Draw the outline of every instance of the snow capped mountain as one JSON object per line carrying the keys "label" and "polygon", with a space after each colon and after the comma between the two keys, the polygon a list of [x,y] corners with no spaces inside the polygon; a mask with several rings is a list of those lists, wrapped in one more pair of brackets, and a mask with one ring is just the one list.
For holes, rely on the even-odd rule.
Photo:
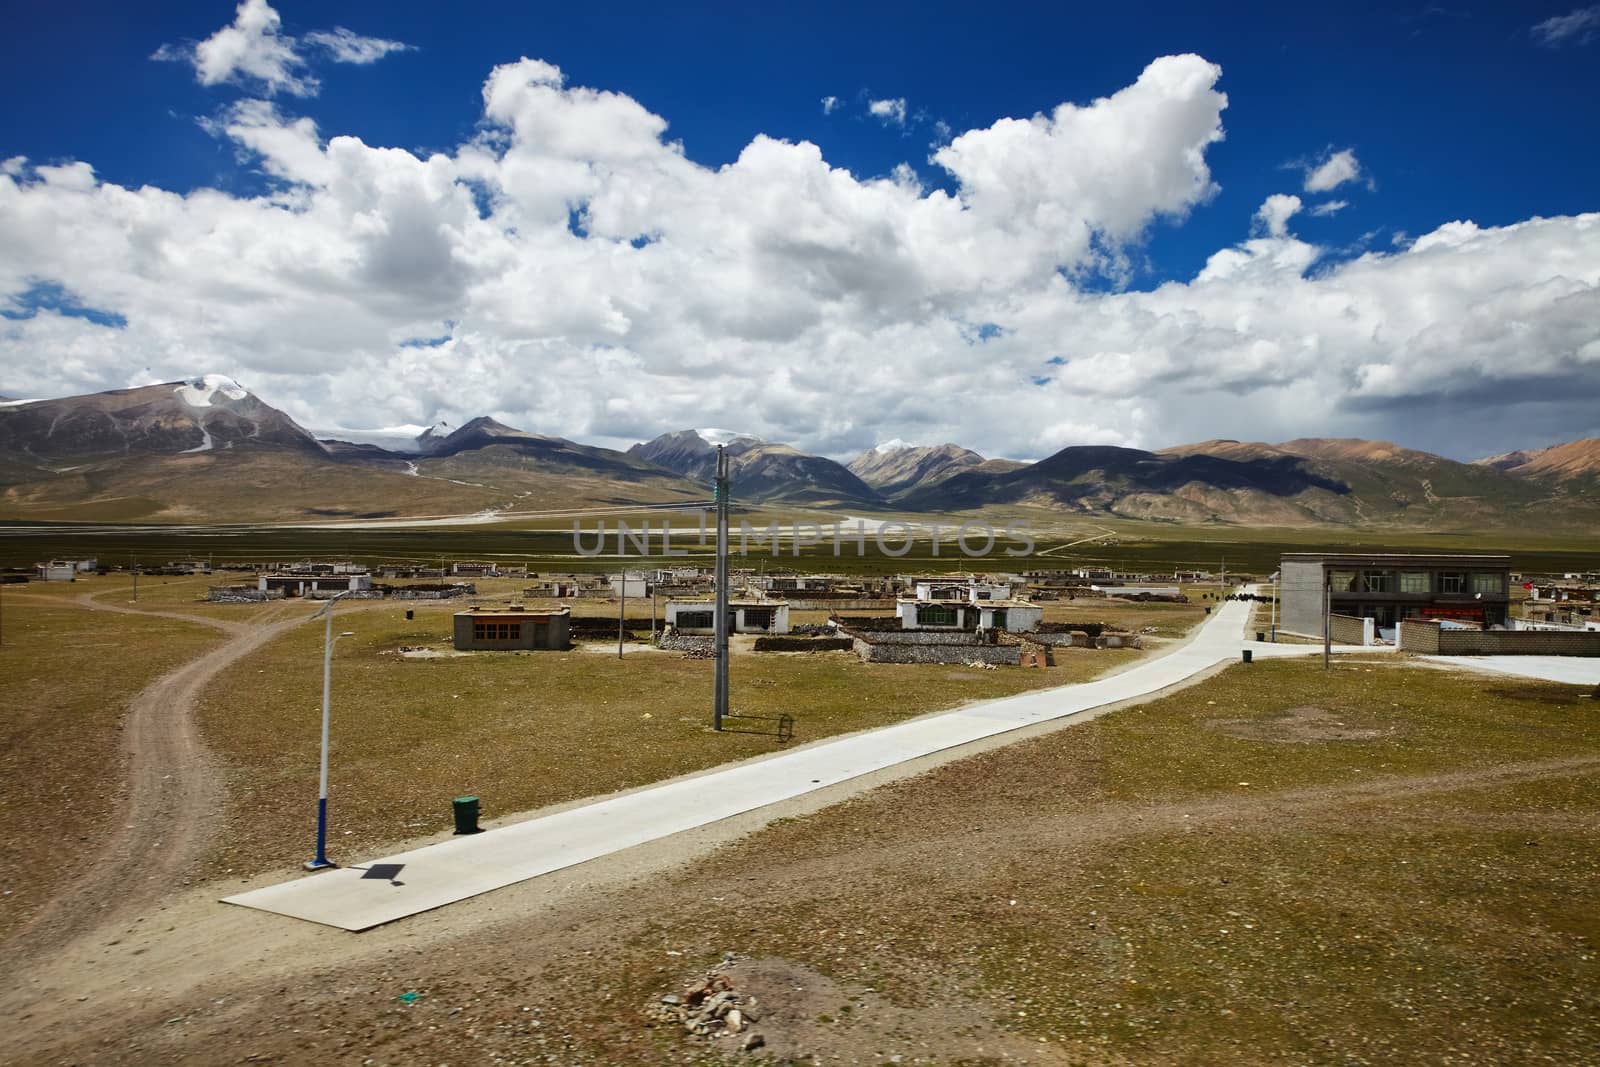
{"label": "snow capped mountain", "polygon": [[44,461],[144,453],[182,454],[237,448],[285,448],[325,452],[314,438],[284,413],[260,401],[230,377],[206,373],[183,381],[0,407],[0,451]]}
{"label": "snow capped mountain", "polygon": [[745,441],[759,443],[765,443],[762,439],[753,435],[722,429],[706,428],[693,431],[704,443],[714,448],[718,445],[729,445],[736,441]]}
{"label": "snow capped mountain", "polygon": [[186,380],[173,390],[185,403],[193,407],[211,407],[218,392],[227,400],[243,400],[251,394],[232,378],[219,374],[209,373]]}

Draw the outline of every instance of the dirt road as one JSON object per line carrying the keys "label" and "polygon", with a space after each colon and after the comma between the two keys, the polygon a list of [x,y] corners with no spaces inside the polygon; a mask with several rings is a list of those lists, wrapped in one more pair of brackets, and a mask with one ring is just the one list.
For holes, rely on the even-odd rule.
{"label": "dirt road", "polygon": [[223,644],[158,679],[132,699],[124,715],[122,746],[129,764],[111,839],[87,867],[87,873],[37,914],[5,947],[10,958],[21,963],[53,951],[87,929],[148,906],[177,886],[208,842],[208,830],[224,798],[217,772],[200,739],[193,714],[196,699],[206,683],[233,663],[304,620],[301,611],[286,619],[282,608],[260,622],[239,622],[171,611],[149,610],[104,602],[91,593],[76,597],[75,603],[89,610],[158,616],[215,628],[229,636]]}

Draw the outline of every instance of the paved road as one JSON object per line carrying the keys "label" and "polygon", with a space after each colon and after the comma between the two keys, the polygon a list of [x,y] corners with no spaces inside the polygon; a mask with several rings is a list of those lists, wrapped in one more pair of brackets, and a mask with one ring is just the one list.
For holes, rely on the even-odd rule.
{"label": "paved road", "polygon": [[1577,685],[1600,685],[1600,657],[1507,655],[1509,656],[1426,656],[1422,658],[1438,665]]}
{"label": "paved road", "polygon": [[1242,640],[1252,604],[1229,601],[1220,606],[1187,643],[1121,673],[1094,681],[980,703],[873,731],[809,745],[770,758],[672,782],[469,837],[460,837],[354,867],[321,873],[226,898],[228,902],[354,931],[366,929],[647,842],[760,808],[916,758],[1040,722],[1077,715],[1108,704],[1148,696],[1240,655],[1244,646],[1271,657],[1320,652],[1317,646],[1264,645]]}

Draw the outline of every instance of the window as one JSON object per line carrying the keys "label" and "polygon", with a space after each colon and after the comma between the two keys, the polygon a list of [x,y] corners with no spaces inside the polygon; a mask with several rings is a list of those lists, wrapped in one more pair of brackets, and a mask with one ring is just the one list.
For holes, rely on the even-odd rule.
{"label": "window", "polygon": [[1471,577],[1471,588],[1473,593],[1496,594],[1503,592],[1503,587],[1501,575],[1497,573],[1474,573]]}
{"label": "window", "polygon": [[1428,594],[1431,590],[1430,576],[1428,572],[1402,572],[1400,576],[1399,592],[1407,594]]}
{"label": "window", "polygon": [[1369,570],[1362,572],[1362,581],[1364,589],[1368,592],[1386,593],[1392,591],[1392,576],[1389,572]]}
{"label": "window", "polygon": [[679,612],[676,617],[676,626],[680,629],[712,629],[714,625],[714,611],[691,611],[689,612]]}
{"label": "window", "polygon": [[475,641],[515,641],[521,638],[521,622],[495,622],[474,620],[474,637]]}
{"label": "window", "polygon": [[1438,591],[1442,594],[1458,594],[1466,591],[1466,576],[1464,572],[1441,572],[1438,577]]}
{"label": "window", "polygon": [[1351,592],[1356,591],[1356,583],[1357,577],[1356,572],[1345,570],[1335,570],[1328,573],[1332,592]]}
{"label": "window", "polygon": [[925,606],[919,608],[917,612],[918,626],[953,626],[957,624],[957,613],[954,607],[943,607]]}

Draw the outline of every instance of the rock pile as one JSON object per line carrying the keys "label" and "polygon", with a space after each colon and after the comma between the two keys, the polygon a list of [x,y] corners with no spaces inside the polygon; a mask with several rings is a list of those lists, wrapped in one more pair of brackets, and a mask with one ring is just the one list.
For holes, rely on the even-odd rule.
{"label": "rock pile", "polygon": [[765,1039],[751,1027],[759,1020],[762,1010],[756,998],[736,991],[727,976],[711,970],[704,978],[693,983],[681,994],[665,994],[647,1008],[645,1014],[652,1024],[681,1026],[689,1035],[704,1037],[738,1037],[738,1048],[746,1052],[764,1047]]}
{"label": "rock pile", "polygon": [[714,638],[706,636],[680,634],[673,631],[667,631],[658,639],[657,646],[663,650],[682,651],[686,659],[710,659],[715,657],[715,647]]}

